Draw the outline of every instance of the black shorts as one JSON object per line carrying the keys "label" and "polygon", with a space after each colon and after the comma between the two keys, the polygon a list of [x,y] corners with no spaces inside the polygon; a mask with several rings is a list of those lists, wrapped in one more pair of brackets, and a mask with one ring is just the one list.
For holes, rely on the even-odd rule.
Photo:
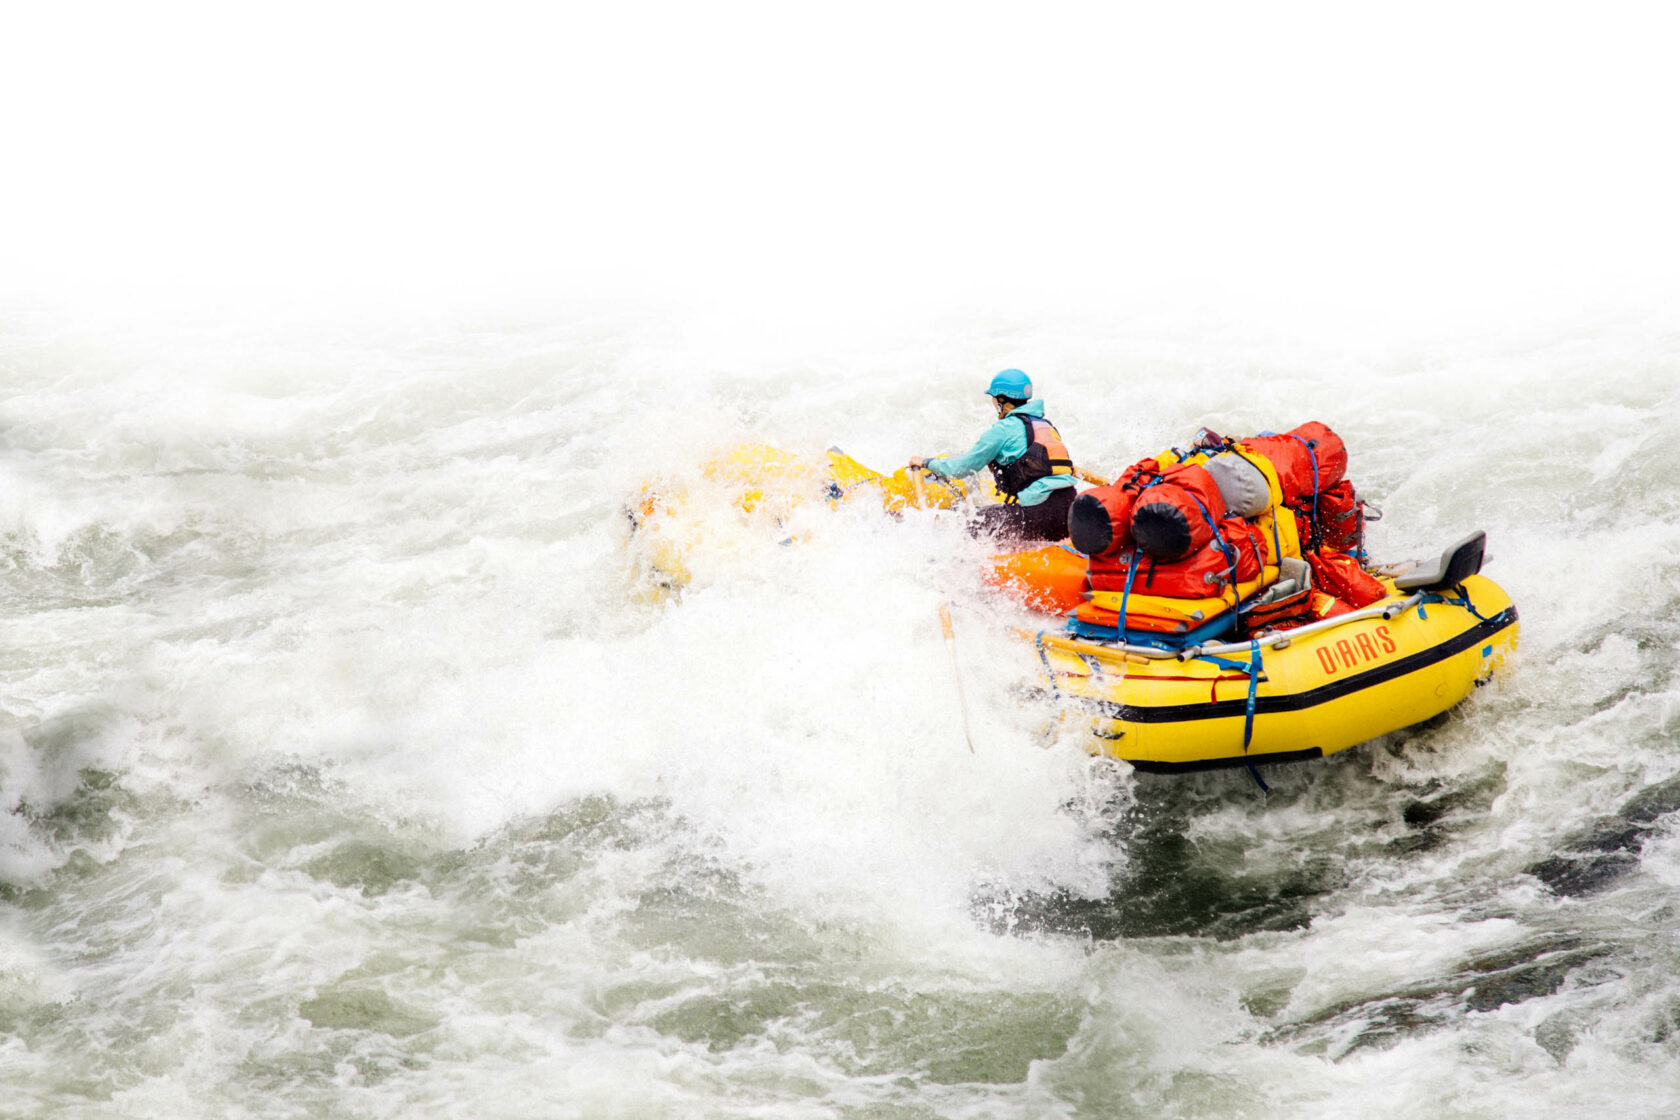
{"label": "black shorts", "polygon": [[1019,543],[1031,541],[1058,541],[1069,537],[1068,518],[1075,495],[1075,487],[1069,486],[1055,489],[1044,502],[1030,506],[1004,504],[981,507],[976,513],[969,526],[971,534],[992,536],[1001,543]]}

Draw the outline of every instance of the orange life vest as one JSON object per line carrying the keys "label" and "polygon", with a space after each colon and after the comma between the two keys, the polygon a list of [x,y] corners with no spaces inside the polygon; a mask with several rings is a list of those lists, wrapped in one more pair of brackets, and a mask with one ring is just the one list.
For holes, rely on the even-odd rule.
{"label": "orange life vest", "polygon": [[1019,412],[1009,414],[1025,424],[1028,447],[1024,454],[1006,466],[1001,466],[995,462],[989,463],[998,491],[1011,501],[1035,481],[1056,475],[1071,475],[1073,468],[1071,457],[1057,430],[1049,420]]}

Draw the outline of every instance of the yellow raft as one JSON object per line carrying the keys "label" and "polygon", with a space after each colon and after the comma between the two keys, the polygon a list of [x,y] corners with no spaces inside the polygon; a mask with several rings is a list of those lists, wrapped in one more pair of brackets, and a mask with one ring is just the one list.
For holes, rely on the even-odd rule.
{"label": "yellow raft", "polygon": [[863,501],[896,516],[909,509],[949,510],[977,494],[996,499],[988,479],[974,485],[928,473],[901,468],[889,475],[871,469],[835,447],[816,457],[759,443],[741,443],[682,477],[649,480],[623,508],[633,557],[655,585],[674,589],[690,582],[693,553],[708,546],[727,550],[740,539],[775,539],[787,544],[801,538],[791,527],[796,512],[807,506]]}
{"label": "yellow raft", "polygon": [[1382,580],[1390,594],[1364,609],[1247,641],[1211,642],[1178,650],[1044,633],[1034,637],[1049,682],[1048,693],[1063,706],[1063,720],[1090,720],[1089,749],[1156,773],[1316,759],[1428,719],[1455,706],[1492,675],[1518,640],[1517,610],[1507,592],[1479,573],[1484,537],[1478,533],[1449,549],[1437,566]]}
{"label": "yellow raft", "polygon": [[[1088,726],[1087,748],[1149,771],[1180,771],[1319,758],[1438,715],[1459,703],[1496,670],[1518,640],[1517,612],[1508,594],[1480,573],[1486,536],[1476,533],[1448,549],[1438,563],[1390,577],[1377,575],[1389,594],[1366,608],[1240,642],[1212,636],[1230,630],[1232,602],[1196,601],[1185,615],[1178,648],[1166,648],[1165,636],[1135,634],[1112,639],[1069,633],[1030,635],[1047,678],[1046,697],[1060,702],[1063,718]],[[649,482],[625,508],[634,554],[659,587],[688,583],[691,554],[733,535],[798,540],[794,514],[803,507],[863,500],[896,515],[910,508],[951,508],[972,495],[959,484],[935,483],[913,472],[877,473],[834,448],[820,458],[744,443],[684,479]],[[992,556],[983,570],[987,582],[1036,611],[1066,615],[1086,599],[1086,558],[1064,544]]]}

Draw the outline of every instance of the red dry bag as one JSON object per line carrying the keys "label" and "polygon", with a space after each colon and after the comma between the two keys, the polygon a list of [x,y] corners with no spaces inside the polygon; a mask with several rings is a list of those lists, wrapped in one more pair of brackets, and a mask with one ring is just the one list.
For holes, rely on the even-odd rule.
{"label": "red dry bag", "polygon": [[1311,501],[1315,493],[1321,493],[1339,483],[1345,474],[1348,461],[1345,445],[1336,433],[1320,422],[1307,422],[1282,435],[1258,436],[1241,441],[1244,448],[1264,455],[1276,469],[1285,504],[1293,505]]}
{"label": "red dry bag", "polygon": [[1354,556],[1327,550],[1308,553],[1307,558],[1312,568],[1315,586],[1356,608],[1367,606],[1383,598],[1387,593],[1385,586],[1361,568]]}
{"label": "red dry bag", "polygon": [[1140,491],[1131,513],[1131,536],[1140,549],[1152,557],[1164,561],[1174,561],[1190,556],[1213,539],[1215,524],[1226,517],[1226,508],[1215,478],[1200,465],[1180,465],[1163,472],[1161,479]]}

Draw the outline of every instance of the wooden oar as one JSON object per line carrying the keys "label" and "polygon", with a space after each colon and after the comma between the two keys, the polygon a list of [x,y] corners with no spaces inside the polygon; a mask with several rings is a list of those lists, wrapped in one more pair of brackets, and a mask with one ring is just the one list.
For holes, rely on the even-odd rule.
{"label": "wooden oar", "polygon": [[948,605],[942,602],[939,607],[939,613],[944,636],[950,655],[961,717],[962,730],[970,752],[975,754],[975,750],[970,730],[967,706],[963,688],[960,666],[958,660],[952,618]]}
{"label": "wooden oar", "polygon": [[1076,478],[1095,486],[1105,486],[1109,484],[1108,480],[1093,474],[1077,466],[1073,466],[1072,472]]}

